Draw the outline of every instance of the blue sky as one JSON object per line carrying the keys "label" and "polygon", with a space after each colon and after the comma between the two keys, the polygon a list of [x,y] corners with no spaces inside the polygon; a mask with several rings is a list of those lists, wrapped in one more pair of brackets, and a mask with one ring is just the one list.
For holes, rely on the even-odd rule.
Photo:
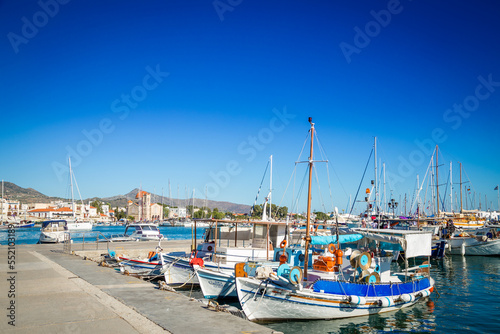
{"label": "blue sky", "polygon": [[[355,195],[376,135],[379,161],[386,164],[386,197],[413,196],[417,174],[422,180],[435,144],[440,146],[440,183],[446,183],[450,160],[453,164],[453,180],[458,183],[458,161],[462,162],[478,204],[479,193],[497,208],[497,192],[492,190],[500,181],[500,161],[498,133],[500,102],[500,5],[493,1],[356,1],[161,1],[37,1],[0,0],[0,79],[2,120],[0,177],[23,187],[31,187],[50,196],[67,196],[67,155],[71,155],[82,198],[124,194],[136,187],[167,194],[170,179],[172,197],[190,198],[193,187],[202,199],[206,188],[209,199],[252,204],[271,153],[273,157],[273,202],[291,207],[293,184],[285,191],[309,128],[307,117],[313,117],[321,144],[329,160],[332,202],[324,165],[318,164],[322,197],[328,211],[333,205],[345,210],[349,195]],[[374,175],[371,163],[361,189],[365,189]],[[319,193],[313,196],[315,209],[321,209]],[[298,166],[297,181],[302,179],[305,166]]]}

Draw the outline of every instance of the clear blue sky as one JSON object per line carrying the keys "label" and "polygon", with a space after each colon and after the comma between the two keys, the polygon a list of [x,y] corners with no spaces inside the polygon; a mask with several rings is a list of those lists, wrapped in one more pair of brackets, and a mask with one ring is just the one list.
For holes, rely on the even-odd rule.
{"label": "clear blue sky", "polygon": [[[495,1],[250,1],[246,0],[196,1],[90,1],[44,0],[38,1],[0,0],[0,81],[2,120],[0,178],[54,197],[67,195],[67,155],[72,155],[74,170],[83,198],[124,194],[136,187],[167,194],[170,179],[172,197],[190,198],[193,187],[202,199],[207,188],[209,199],[252,204],[270,155],[274,155],[273,176],[273,203],[280,203],[309,129],[307,117],[313,117],[321,144],[328,157],[334,206],[345,209],[350,194],[354,197],[376,135],[380,162],[387,164],[387,197],[412,196],[418,174],[422,180],[432,153],[426,148],[440,144],[440,183],[446,183],[450,160],[454,163],[453,180],[458,183],[458,161],[462,162],[474,191],[497,207],[497,192],[492,189],[500,182],[499,114],[500,108],[500,4]],[[319,174],[324,203],[331,210],[327,177]],[[374,175],[371,163],[361,189],[365,189]],[[291,185],[281,205],[291,206]],[[299,166],[296,189],[303,175],[305,166]],[[321,209],[317,194],[314,208]]]}

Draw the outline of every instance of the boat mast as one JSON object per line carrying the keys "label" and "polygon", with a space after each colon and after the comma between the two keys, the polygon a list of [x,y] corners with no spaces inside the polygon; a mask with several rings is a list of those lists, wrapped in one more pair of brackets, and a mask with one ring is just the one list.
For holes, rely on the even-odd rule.
{"label": "boat mast", "polygon": [[383,197],[384,205],[383,211],[386,212],[388,211],[387,207],[386,192],[386,170],[385,163],[383,163],[383,188],[384,186],[383,190],[384,194]]}
{"label": "boat mast", "polygon": [[271,220],[272,218],[272,204],[271,200],[272,192],[272,158],[273,156],[271,154],[270,159],[270,181],[269,198],[269,218],[267,219]]}
{"label": "boat mast", "polygon": [[463,209],[462,196],[462,165],[459,161],[460,167],[460,213],[463,213]]}
{"label": "boat mast", "polygon": [[374,137],[374,161],[375,159],[374,166],[374,170],[375,174],[374,178],[375,184],[374,186],[375,190],[375,196],[374,201],[376,208],[376,213],[377,217],[379,213],[378,202],[378,187],[377,168],[377,137]]}
{"label": "boat mast", "polygon": [[71,160],[69,156],[68,155],[69,167],[70,180],[71,192],[71,199],[72,211],[73,219],[77,219],[76,218],[75,210],[74,205],[75,207],[74,202],[73,185],[73,180],[71,164]]}
{"label": "boat mast", "polygon": [[440,211],[439,204],[439,193],[438,174],[438,145],[436,145],[436,216],[439,216]]}
{"label": "boat mast", "polygon": [[2,193],[1,210],[1,215],[0,224],[4,223],[3,222],[4,217],[3,210],[4,194],[4,180],[2,180]]}
{"label": "boat mast", "polygon": [[453,212],[453,190],[452,173],[452,163],[450,160],[450,211]]}
{"label": "boat mast", "polygon": [[309,159],[309,179],[308,188],[307,209],[306,232],[305,254],[304,265],[304,277],[307,281],[308,260],[309,252],[309,246],[311,238],[310,234],[311,202],[311,189],[312,179],[313,157],[313,150],[314,128],[314,124],[311,117],[308,118],[309,122],[311,125],[310,134],[311,132],[310,154]]}

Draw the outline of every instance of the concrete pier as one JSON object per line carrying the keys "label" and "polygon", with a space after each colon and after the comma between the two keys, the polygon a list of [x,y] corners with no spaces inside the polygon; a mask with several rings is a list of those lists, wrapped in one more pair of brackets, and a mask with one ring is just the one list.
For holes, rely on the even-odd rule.
{"label": "concrete pier", "polygon": [[[0,333],[153,333],[274,333],[271,329],[245,320],[227,313],[209,310],[200,302],[178,293],[159,290],[158,285],[132,277],[121,275],[111,268],[101,267],[95,262],[83,258],[94,258],[107,252],[106,245],[90,245],[72,244],[73,255],[63,253],[63,244],[55,245],[16,245],[14,258],[6,246],[0,246],[0,303],[2,311],[0,325]],[[133,242],[111,244],[110,249],[122,254],[146,254],[155,247],[156,243]],[[168,241],[168,245],[163,245],[166,251],[189,250],[189,241]],[[13,258],[16,263],[9,263]]]}

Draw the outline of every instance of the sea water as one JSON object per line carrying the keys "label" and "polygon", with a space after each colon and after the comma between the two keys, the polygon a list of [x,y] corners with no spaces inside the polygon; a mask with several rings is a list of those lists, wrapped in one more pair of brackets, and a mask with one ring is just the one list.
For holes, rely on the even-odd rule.
{"label": "sea water", "polygon": [[[435,292],[430,296],[420,301],[413,306],[396,311],[376,315],[334,320],[312,321],[293,321],[269,323],[263,324],[274,330],[288,334],[321,333],[393,333],[410,332],[423,333],[427,332],[446,333],[500,333],[498,322],[500,318],[500,257],[475,257],[449,256],[443,259],[431,261],[431,276],[435,281]],[[170,240],[191,240],[191,228],[183,227],[160,227],[160,232]],[[40,228],[16,229],[16,245],[37,243],[40,235]],[[92,231],[99,231],[107,237],[124,232],[125,226],[96,226]],[[8,232],[0,230],[0,244],[6,245]],[[202,296],[200,291],[188,291],[193,297],[198,298]],[[201,238],[204,228],[197,228],[197,237]]]}
{"label": "sea water", "polygon": [[[92,230],[84,233],[78,232],[72,232],[72,239],[74,243],[82,243],[85,236],[85,242],[89,242],[94,241],[99,234],[99,240],[104,241],[104,237],[108,238],[115,234],[123,234],[125,230],[125,226],[94,226]],[[39,239],[41,231],[41,227],[34,227],[30,228],[21,228],[15,229],[15,233],[16,245],[29,244],[36,244]],[[187,240],[191,239],[191,227],[159,227],[160,233],[164,235],[169,240]],[[7,230],[0,230],[0,245],[7,245],[8,241],[8,235]],[[202,238],[205,228],[197,228],[197,239]]]}

